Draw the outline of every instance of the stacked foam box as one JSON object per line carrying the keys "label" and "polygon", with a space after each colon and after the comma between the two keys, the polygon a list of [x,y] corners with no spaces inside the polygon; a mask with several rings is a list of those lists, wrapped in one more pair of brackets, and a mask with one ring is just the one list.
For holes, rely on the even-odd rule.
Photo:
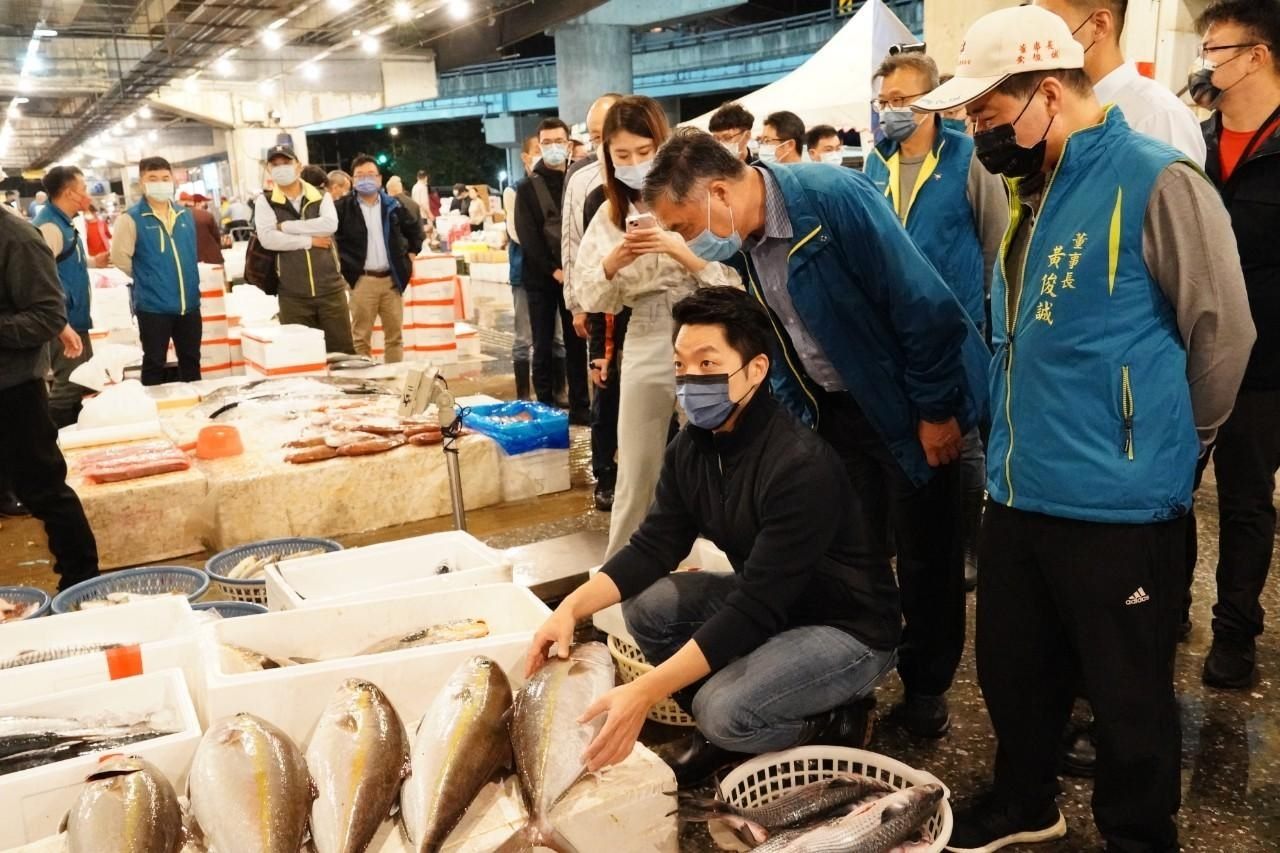
{"label": "stacked foam box", "polygon": [[413,279],[405,292],[404,325],[404,347],[407,358],[413,360],[429,360],[439,363],[455,363],[458,359],[454,315],[454,299],[456,276],[434,279]]}
{"label": "stacked foam box", "polygon": [[266,378],[286,376],[327,375],[324,331],[297,325],[246,327],[241,330],[241,339],[246,375],[255,378]]}
{"label": "stacked foam box", "polygon": [[206,379],[223,378],[231,375],[233,363],[228,315],[226,301],[225,275],[222,266],[200,264],[200,290],[202,329],[201,354],[201,377]]}

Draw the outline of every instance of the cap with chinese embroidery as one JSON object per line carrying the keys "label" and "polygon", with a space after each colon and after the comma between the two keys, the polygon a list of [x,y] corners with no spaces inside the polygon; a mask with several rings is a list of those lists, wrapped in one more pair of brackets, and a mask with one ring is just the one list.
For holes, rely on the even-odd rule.
{"label": "cap with chinese embroidery", "polygon": [[1038,6],[1020,6],[991,12],[974,23],[966,34],[953,78],[911,104],[917,112],[933,112],[949,110],[962,106],[985,95],[1009,77],[1020,73],[1084,68],[1084,50],[1061,17]]}

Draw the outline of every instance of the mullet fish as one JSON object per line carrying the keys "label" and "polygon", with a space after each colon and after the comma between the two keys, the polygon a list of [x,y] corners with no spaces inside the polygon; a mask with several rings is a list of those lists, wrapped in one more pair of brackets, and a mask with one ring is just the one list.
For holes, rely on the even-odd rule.
{"label": "mullet fish", "polygon": [[754,849],[754,853],[888,853],[916,835],[935,812],[944,795],[944,790],[940,785],[931,783],[897,791],[867,804],[845,816],[832,819],[813,827],[783,831]]}

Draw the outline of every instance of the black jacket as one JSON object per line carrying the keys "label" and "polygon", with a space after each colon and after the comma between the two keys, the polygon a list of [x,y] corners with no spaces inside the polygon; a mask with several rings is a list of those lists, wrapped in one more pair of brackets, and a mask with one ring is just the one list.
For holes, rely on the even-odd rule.
{"label": "black jacket", "polygon": [[630,542],[601,569],[616,583],[624,599],[635,596],[678,566],[700,534],[725,551],[741,581],[738,588],[693,637],[715,672],[784,631],[803,625],[825,625],[844,630],[872,648],[889,651],[900,643],[900,597],[890,568],[878,564],[857,530],[851,486],[840,458],[824,440],[792,417],[762,388],[747,406],[734,432],[719,435],[687,425],[668,446],[652,507]]}
{"label": "black jacket", "polygon": [[[397,288],[403,292],[412,276],[411,256],[419,253],[423,243],[422,223],[410,215],[404,206],[384,191],[380,191],[382,220],[392,278]],[[368,249],[368,234],[358,194],[353,192],[335,202],[339,223],[335,237],[338,246],[342,275],[350,286],[354,287],[363,271]]]}
{"label": "black jacket", "polygon": [[[515,225],[522,252],[522,285],[528,289],[558,290],[561,286],[554,278],[555,271],[561,268],[561,248],[558,236],[552,243],[544,232],[545,218],[533,182],[535,177],[529,176],[517,185],[515,208]],[[553,202],[559,207],[563,198],[565,172],[552,169],[540,160],[534,170],[534,174],[541,177],[546,184]]]}
{"label": "black jacket", "polygon": [[[1217,113],[1202,125],[1207,145],[1206,172],[1219,189],[1232,220],[1257,337],[1240,390],[1280,390],[1280,129],[1257,143],[1249,157],[1237,165],[1228,181],[1222,181],[1219,147],[1221,116]],[[1262,127],[1267,127],[1277,118],[1274,114]]]}
{"label": "black jacket", "polygon": [[48,365],[47,344],[59,335],[68,322],[65,297],[53,255],[37,228],[11,211],[0,211],[0,391],[43,377]]}

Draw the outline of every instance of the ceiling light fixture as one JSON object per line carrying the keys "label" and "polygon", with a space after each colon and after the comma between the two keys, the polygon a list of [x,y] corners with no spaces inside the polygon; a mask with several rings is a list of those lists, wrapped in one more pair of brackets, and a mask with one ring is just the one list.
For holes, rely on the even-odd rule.
{"label": "ceiling light fixture", "polygon": [[348,10],[352,7],[352,0],[328,0],[329,7],[335,11],[340,12],[344,12]]}
{"label": "ceiling light fixture", "polygon": [[138,122],[136,117],[131,115],[125,119],[124,126],[129,129],[133,129],[137,127]]}
{"label": "ceiling light fixture", "polygon": [[55,38],[59,35],[57,30],[39,27],[33,31],[33,38]]}
{"label": "ceiling light fixture", "polygon": [[137,114],[140,119],[147,120],[152,119],[153,113],[150,107],[145,105],[140,108]]}
{"label": "ceiling light fixture", "polygon": [[410,20],[413,15],[413,9],[410,3],[405,0],[401,0],[395,4],[393,11],[395,18],[402,22]]}
{"label": "ceiling light fixture", "polygon": [[304,79],[311,81],[319,80],[322,75],[319,64],[315,62],[309,62],[302,65],[300,70]]}
{"label": "ceiling light fixture", "polygon": [[361,43],[361,47],[364,53],[372,55],[378,52],[380,45],[378,39],[371,36],[368,36],[363,39]]}
{"label": "ceiling light fixture", "polygon": [[468,17],[471,13],[471,5],[469,0],[450,0],[448,8],[449,15],[455,20],[462,20]]}
{"label": "ceiling light fixture", "polygon": [[268,27],[269,30],[277,30],[281,27],[288,22],[288,18],[282,17],[272,22]]}
{"label": "ceiling light fixture", "polygon": [[277,31],[269,29],[263,32],[260,38],[263,45],[270,50],[279,50],[283,45],[283,37]]}
{"label": "ceiling light fixture", "polygon": [[233,73],[234,69],[233,64],[224,56],[216,60],[213,67],[216,73],[223,77],[228,77]]}
{"label": "ceiling light fixture", "polygon": [[394,137],[398,137],[400,133],[399,127],[394,126],[389,129],[390,136]]}

